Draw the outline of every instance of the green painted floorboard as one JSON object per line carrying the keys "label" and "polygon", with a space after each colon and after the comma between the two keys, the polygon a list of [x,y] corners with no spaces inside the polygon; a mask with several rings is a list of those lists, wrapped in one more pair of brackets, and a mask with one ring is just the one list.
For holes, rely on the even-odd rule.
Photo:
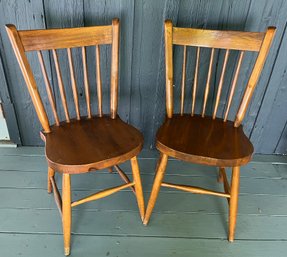
{"label": "green painted floorboard", "polygon": [[[161,191],[149,225],[145,228],[140,220],[134,195],[128,189],[106,198],[76,207],[73,211],[72,256],[112,256],[116,257],[167,256],[193,256],[214,257],[236,256],[285,257],[287,252],[287,163],[286,156],[268,156],[256,155],[251,163],[242,167],[236,241],[232,244],[227,241],[228,214],[227,200],[210,196],[196,195],[164,188]],[[22,147],[14,149],[0,149],[0,257],[25,256],[29,257],[40,256],[63,256],[63,246],[61,220],[52,195],[46,193],[46,173],[47,167],[43,147]],[[216,182],[217,171],[214,167],[210,167],[181,162],[171,159],[168,163],[165,181],[206,187],[216,190],[222,190],[222,185]],[[105,170],[83,175],[72,176],[73,199],[75,200],[110,186],[123,184],[117,174],[110,174]],[[146,203],[149,197],[154,175],[154,171],[158,156],[157,152],[144,150],[139,158]],[[131,168],[128,162],[120,165],[131,176]],[[61,189],[61,178],[58,174],[56,179]]]}

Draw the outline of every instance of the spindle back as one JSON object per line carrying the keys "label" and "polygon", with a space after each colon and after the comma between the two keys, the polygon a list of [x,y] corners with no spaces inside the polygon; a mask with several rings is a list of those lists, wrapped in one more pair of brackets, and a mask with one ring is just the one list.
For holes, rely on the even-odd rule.
{"label": "spindle back", "polygon": [[117,114],[118,98],[118,79],[119,57],[119,19],[112,19],[112,25],[75,28],[39,30],[26,30],[18,31],[14,25],[6,25],[6,30],[22,72],[33,103],[40,122],[45,132],[50,132],[50,123],[37,86],[32,70],[30,66],[25,52],[36,51],[38,56],[40,66],[43,76],[47,94],[56,125],[59,126],[60,122],[56,107],[52,89],[48,78],[47,71],[43,58],[42,51],[47,50],[51,52],[56,72],[59,91],[64,112],[66,122],[70,122],[71,118],[67,103],[65,88],[63,82],[61,69],[58,58],[57,50],[65,48],[67,52],[72,90],[75,108],[76,118],[78,121],[82,117],[80,112],[77,86],[72,53],[72,48],[81,48],[84,80],[83,82],[85,91],[87,110],[87,118],[92,118],[90,94],[90,89],[87,64],[86,47],[91,46],[95,46],[96,65],[95,71],[97,84],[98,112],[98,116],[103,116],[102,103],[102,88],[100,58],[100,45],[111,45],[111,72],[110,85],[111,89],[110,102],[110,112],[111,118],[115,118]]}
{"label": "spindle back", "polygon": [[235,50],[240,51],[235,71],[229,92],[229,96],[225,108],[223,120],[227,121],[229,112],[234,94],[242,62],[245,51],[249,51],[258,52],[257,58],[247,84],[233,124],[236,128],[240,125],[244,117],[263,67],[276,31],[275,27],[269,27],[266,32],[256,32],[224,31],[173,27],[172,21],[168,20],[165,23],[165,54],[166,76],[166,106],[168,119],[172,117],[174,110],[173,88],[174,84],[173,79],[173,45],[183,46],[183,53],[182,72],[180,106],[180,114],[184,115],[184,105],[186,81],[187,46],[196,47],[196,53],[194,74],[194,78],[192,88],[192,94],[191,115],[195,115],[195,106],[197,97],[198,81],[200,65],[200,54],[202,48],[211,48],[210,59],[206,82],[201,115],[203,118],[205,116],[208,97],[210,88],[215,49],[226,49],[223,62],[222,69],[217,89],[216,97],[212,117],[216,119],[218,107],[224,82],[225,72],[227,68],[230,51]]}

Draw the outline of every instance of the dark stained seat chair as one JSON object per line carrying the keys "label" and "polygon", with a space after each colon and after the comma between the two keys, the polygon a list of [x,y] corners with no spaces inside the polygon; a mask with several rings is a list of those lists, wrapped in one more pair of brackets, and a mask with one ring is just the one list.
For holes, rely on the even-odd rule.
{"label": "dark stained seat chair", "polygon": [[123,122],[118,116],[114,120],[108,116],[102,117],[94,117],[91,119],[79,120],[74,120],[69,123],[64,123],[59,126],[51,126],[51,132],[43,136],[43,140],[46,141],[46,156],[49,167],[56,170],[60,168],[63,172],[76,173],[80,173],[92,170],[102,169],[113,166],[128,160],[135,156],[141,151],[143,140],[141,133],[133,127]]}
{"label": "dark stained seat chair", "polygon": [[157,144],[156,145],[161,153],[165,153],[172,157],[201,164],[206,164],[218,166],[225,166],[242,165],[248,163],[253,153],[253,147],[251,143],[244,133],[242,127],[235,128],[233,122],[229,121],[225,122],[221,119],[212,119],[212,117],[207,117],[203,118],[198,115],[191,116],[191,115],[186,114],[184,115],[173,115],[172,119],[167,119],[157,132],[156,140]]}
{"label": "dark stained seat chair", "polygon": [[[7,25],[6,29],[20,67],[37,114],[43,129],[41,136],[46,145],[46,156],[48,164],[48,192],[51,193],[53,188],[55,200],[62,216],[65,255],[70,255],[71,219],[71,208],[80,204],[102,198],[126,188],[131,188],[137,199],[141,219],[144,219],[144,201],[137,157],[143,146],[143,138],[140,132],[130,125],[123,122],[117,114],[118,104],[118,78],[119,56],[119,19],[113,19],[112,25],[77,28],[61,29],[35,30],[18,31],[14,25]],[[113,166],[125,183],[121,185],[98,192],[90,196],[72,202],[71,195],[71,174],[88,172],[95,170],[107,168],[111,171]],[[102,88],[100,58],[100,45],[111,45],[111,52],[110,115],[103,114],[102,105]],[[25,53],[30,51],[37,51],[40,66],[42,71],[47,94],[55,123],[51,126],[32,71]],[[42,52],[46,50],[50,51],[53,58],[63,110],[65,117],[65,121],[60,121],[59,119],[53,92],[49,81]],[[81,48],[82,58],[85,96],[88,115],[80,113],[78,94],[73,58],[73,48]],[[71,82],[71,86],[74,102],[75,118],[70,118],[70,111],[67,104],[65,88],[63,82],[61,70],[57,52],[58,49],[66,49]],[[98,110],[97,115],[92,115],[91,108],[90,90],[87,63],[86,50],[88,46],[94,48],[96,63],[95,68]],[[126,174],[117,165],[127,160],[131,160],[133,179],[132,183]],[[62,173],[62,197],[61,197],[54,178],[55,172]]]}
{"label": "dark stained seat chair", "polygon": [[[210,30],[174,27],[169,19],[165,24],[165,50],[166,84],[166,103],[167,117],[163,125],[159,128],[156,138],[156,147],[161,153],[152,190],[145,215],[144,224],[148,223],[161,186],[172,188],[194,193],[218,196],[227,198],[229,205],[229,242],[234,240],[238,201],[240,173],[240,166],[248,163],[252,156],[253,146],[244,133],[241,123],[244,117],[263,67],[275,33],[275,28],[268,28],[266,33]],[[163,182],[168,157],[173,157],[184,161],[219,167],[219,178],[224,184],[224,192],[213,191],[203,188],[167,183]],[[228,116],[235,90],[243,57],[245,51],[259,52],[234,121],[229,121]],[[181,87],[180,114],[174,114],[173,92],[174,88],[173,75],[173,45],[183,46],[182,79]],[[218,108],[224,83],[224,78],[231,50],[240,50],[239,56],[225,109],[224,118],[217,117]],[[225,49],[225,53],[217,89],[212,116],[206,116],[206,110],[210,88],[212,70],[216,48]],[[191,113],[186,114],[184,110],[187,52],[187,46],[196,47],[196,55],[192,93]],[[210,59],[203,99],[203,104],[200,113],[195,113],[195,105],[197,98],[199,76],[200,56],[202,48],[210,48]],[[226,166],[232,168],[231,184],[229,184],[225,170]]]}

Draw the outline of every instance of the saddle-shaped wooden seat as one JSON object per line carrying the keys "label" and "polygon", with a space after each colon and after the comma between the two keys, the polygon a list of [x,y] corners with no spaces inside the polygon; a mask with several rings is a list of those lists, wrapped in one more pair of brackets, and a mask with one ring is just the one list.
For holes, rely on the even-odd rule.
{"label": "saddle-shaped wooden seat", "polygon": [[140,132],[133,127],[122,121],[118,116],[114,120],[108,116],[102,117],[94,117],[90,119],[74,120],[69,123],[64,122],[59,126],[51,126],[51,132],[46,134],[41,132],[44,141],[46,141],[46,156],[49,166],[54,169],[64,172],[75,173],[80,173],[87,172],[94,169],[102,169],[110,167],[128,160],[135,156],[141,151],[143,143],[143,138]]}
{"label": "saddle-shaped wooden seat", "polygon": [[247,163],[251,158],[253,151],[253,147],[250,141],[245,135],[241,125],[238,127],[234,127],[234,123],[230,121],[225,122],[220,118],[213,119],[210,117],[202,117],[198,115],[193,116],[187,114],[183,115],[173,115],[172,119],[167,118],[158,131],[156,145],[159,150],[163,153],[165,153],[172,157],[195,163],[219,166],[230,167],[241,165]]}

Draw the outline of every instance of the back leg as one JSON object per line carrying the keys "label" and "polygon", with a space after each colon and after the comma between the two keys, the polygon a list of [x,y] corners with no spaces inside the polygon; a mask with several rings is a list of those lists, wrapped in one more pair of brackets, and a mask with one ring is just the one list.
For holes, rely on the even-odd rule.
{"label": "back leg", "polygon": [[48,193],[51,193],[52,191],[52,184],[50,178],[53,177],[54,177],[55,173],[55,172],[52,168],[48,167],[48,174],[47,181],[48,179],[47,184],[47,189]]}

